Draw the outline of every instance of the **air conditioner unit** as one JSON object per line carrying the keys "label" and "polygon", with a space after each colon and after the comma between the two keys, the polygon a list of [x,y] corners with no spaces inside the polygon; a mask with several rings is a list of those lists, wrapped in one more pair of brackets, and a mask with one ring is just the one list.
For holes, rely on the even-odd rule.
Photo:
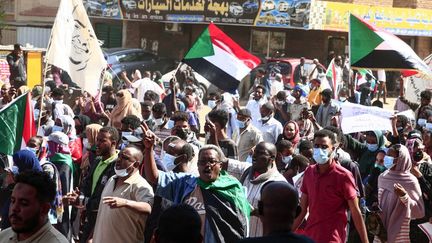
{"label": "air conditioner unit", "polygon": [[182,30],[182,25],[178,23],[165,23],[165,31],[172,32],[181,32]]}

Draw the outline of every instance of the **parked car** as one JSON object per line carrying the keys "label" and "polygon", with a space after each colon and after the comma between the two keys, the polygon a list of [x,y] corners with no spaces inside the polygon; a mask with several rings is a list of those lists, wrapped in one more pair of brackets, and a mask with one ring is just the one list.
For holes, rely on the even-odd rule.
{"label": "parked car", "polygon": [[265,0],[262,5],[261,10],[264,11],[270,11],[275,9],[275,4],[273,0]]}
{"label": "parked car", "polygon": [[122,0],[122,3],[124,7],[128,10],[135,10],[137,7],[136,1],[132,0]]}
{"label": "parked car", "polygon": [[252,14],[257,12],[259,7],[258,1],[256,0],[249,0],[245,2],[244,2],[242,6],[243,8],[244,13]]}
{"label": "parked car", "polygon": [[102,6],[99,2],[92,0],[84,0],[83,3],[85,8],[88,15],[93,15],[98,16],[102,15]]}
{"label": "parked car", "polygon": [[257,24],[266,25],[275,24],[276,22],[275,16],[269,12],[264,15],[259,17],[257,21]]}
{"label": "parked car", "polygon": [[241,5],[239,3],[235,2],[231,2],[229,6],[229,11],[230,15],[235,16],[233,17],[238,17],[243,15],[243,9]]}
{"label": "parked car", "polygon": [[288,21],[289,16],[285,15],[287,14],[281,13],[275,16],[275,22],[278,24],[283,25],[288,24],[289,20]]}
{"label": "parked car", "polygon": [[289,12],[291,12],[290,17],[290,25],[293,26],[307,27],[309,24],[310,5],[310,1],[304,0],[295,3],[292,10]]}
{"label": "parked car", "polygon": [[290,3],[286,1],[282,0],[280,1],[279,2],[278,7],[278,11],[281,12],[287,12],[289,10],[291,3],[290,1]]}
{"label": "parked car", "polygon": [[108,49],[104,49],[104,55],[109,67],[109,71],[113,76],[113,81],[116,88],[118,89],[120,73],[125,70],[129,76],[132,73],[136,70],[138,70],[142,73],[145,71],[160,71],[161,73],[165,73],[175,68],[175,61],[171,59],[165,58],[161,58],[149,52],[147,52],[141,49],[115,48]]}

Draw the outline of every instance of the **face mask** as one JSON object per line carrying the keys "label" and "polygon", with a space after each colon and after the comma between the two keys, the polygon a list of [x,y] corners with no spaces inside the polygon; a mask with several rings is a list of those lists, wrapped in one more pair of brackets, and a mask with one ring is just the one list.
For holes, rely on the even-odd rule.
{"label": "face mask", "polygon": [[251,155],[248,155],[247,159],[246,157],[246,162],[251,163],[252,163],[253,160]]}
{"label": "face mask", "polygon": [[162,118],[156,119],[155,118],[155,123],[157,126],[161,126],[165,121],[163,116]]}
{"label": "face mask", "polygon": [[131,164],[130,166],[124,169],[118,169],[114,168],[115,172],[115,174],[119,177],[125,177],[129,175],[130,174],[126,171],[134,164]]}
{"label": "face mask", "polygon": [[175,162],[176,157],[170,154],[166,153],[165,154],[162,161],[163,161],[163,163],[168,171],[171,171],[175,169],[180,163],[176,165]]}
{"label": "face mask", "polygon": [[62,132],[63,131],[63,127],[55,125],[52,127],[52,132],[57,132],[58,131]]}
{"label": "face mask", "polygon": [[168,129],[172,129],[174,126],[175,122],[173,120],[169,120],[167,124],[167,127]]}
{"label": "face mask", "polygon": [[37,121],[39,117],[40,111],[39,109],[34,109],[34,120]]}
{"label": "face mask", "polygon": [[428,131],[432,131],[432,123],[426,123],[425,127]]}
{"label": "face mask", "polygon": [[245,127],[245,122],[244,121],[236,120],[237,126],[242,129],[243,128]]}
{"label": "face mask", "polygon": [[326,149],[314,148],[313,151],[313,157],[314,161],[318,164],[325,164],[329,161],[329,157],[328,152]]}
{"label": "face mask", "polygon": [[286,166],[290,166],[288,165],[290,164],[292,159],[292,155],[288,156],[282,156],[282,161],[285,165],[286,163]]}
{"label": "face mask", "polygon": [[269,116],[262,117],[261,120],[263,122],[267,122],[271,117],[271,115],[267,115]]}
{"label": "face mask", "polygon": [[217,103],[216,105],[216,100],[208,100],[208,105],[212,110],[215,106],[216,108]]}
{"label": "face mask", "polygon": [[384,166],[388,169],[392,167],[394,161],[394,157],[388,156],[386,155],[384,158]]}
{"label": "face mask", "polygon": [[189,134],[189,129],[187,128],[177,128],[176,131],[175,135],[181,138],[181,139],[186,140]]}
{"label": "face mask", "polygon": [[426,126],[427,120],[422,118],[420,118],[419,120],[418,118],[417,124],[422,127],[425,126]]}
{"label": "face mask", "polygon": [[162,149],[160,155],[160,159],[162,162],[166,154],[165,150]]}
{"label": "face mask", "polygon": [[387,167],[377,164],[375,164],[375,167],[380,169],[381,170],[385,170],[386,168]]}
{"label": "face mask", "polygon": [[341,97],[340,96],[339,101],[344,102],[348,99],[345,97]]}
{"label": "face mask", "polygon": [[29,147],[27,147],[24,149],[31,151],[36,155],[37,155],[38,149]]}
{"label": "face mask", "polygon": [[132,132],[121,132],[121,136],[124,137],[125,136],[132,135]]}
{"label": "face mask", "polygon": [[367,143],[367,147],[369,151],[373,152],[377,150],[378,149],[378,145],[376,144],[371,144]]}

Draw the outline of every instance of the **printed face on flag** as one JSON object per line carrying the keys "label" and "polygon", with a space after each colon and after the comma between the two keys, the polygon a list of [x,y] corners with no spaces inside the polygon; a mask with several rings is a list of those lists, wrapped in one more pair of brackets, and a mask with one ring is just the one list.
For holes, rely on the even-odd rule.
{"label": "printed face on flag", "polygon": [[[74,31],[72,37],[72,50],[69,59],[76,71],[80,71],[86,68],[91,56],[93,47],[91,46],[94,42],[95,36],[92,35],[90,30],[82,23],[78,20],[75,20]],[[96,42],[97,44],[97,39]]]}

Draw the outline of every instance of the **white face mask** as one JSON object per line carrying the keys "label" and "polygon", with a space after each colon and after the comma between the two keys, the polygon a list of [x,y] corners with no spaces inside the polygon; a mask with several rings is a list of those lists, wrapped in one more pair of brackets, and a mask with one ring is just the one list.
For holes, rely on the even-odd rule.
{"label": "white face mask", "polygon": [[427,120],[422,118],[420,118],[419,120],[418,118],[417,124],[422,127],[426,126]]}
{"label": "white face mask", "polygon": [[63,131],[63,127],[55,125],[52,127],[52,132],[57,132],[58,131],[62,132]]}
{"label": "white face mask", "polygon": [[167,128],[170,129],[172,129],[174,127],[175,123],[173,120],[169,120],[167,124]]}
{"label": "white face mask", "polygon": [[282,156],[282,162],[288,166],[290,165],[292,159],[292,155],[288,156]]}
{"label": "white face mask", "polygon": [[217,103],[216,105],[216,100],[208,100],[208,105],[212,110],[215,106],[216,108]]}
{"label": "white face mask", "polygon": [[83,147],[87,149],[89,149],[91,147],[89,143],[88,138],[84,138],[83,141]]}
{"label": "white face mask", "polygon": [[39,109],[34,109],[34,120],[37,121],[39,117],[40,111]]}
{"label": "white face mask", "polygon": [[131,164],[131,165],[124,169],[118,169],[114,168],[115,172],[115,174],[119,177],[125,177],[129,175],[130,174],[126,171],[134,164]]}
{"label": "white face mask", "polygon": [[156,119],[155,118],[155,123],[157,126],[161,126],[165,121],[163,116],[162,118]]}
{"label": "white face mask", "polygon": [[166,153],[165,153],[162,161],[165,166],[167,170],[167,171],[171,171],[175,169],[180,163],[179,162],[176,166],[175,161],[176,157],[170,154]]}

